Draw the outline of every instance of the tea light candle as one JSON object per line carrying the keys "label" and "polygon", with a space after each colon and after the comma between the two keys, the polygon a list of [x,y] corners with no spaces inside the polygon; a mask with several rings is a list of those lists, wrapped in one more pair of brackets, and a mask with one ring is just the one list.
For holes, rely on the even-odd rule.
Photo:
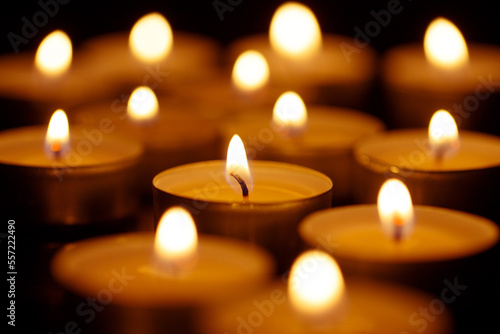
{"label": "tea light candle", "polygon": [[[317,250],[303,252],[294,263],[287,283],[276,283],[251,298],[205,311],[199,322],[199,333],[227,332],[270,333],[283,332],[292,333],[404,333],[415,330],[413,322],[409,322],[409,318],[416,314],[412,319],[421,318],[416,311],[433,302],[434,296],[410,288],[363,279],[348,279],[344,280],[336,262],[328,254]],[[441,309],[438,317],[434,317],[425,329],[429,333],[452,333],[453,322],[449,310]]]}
{"label": "tea light candle", "polygon": [[126,103],[96,103],[84,106],[72,111],[69,117],[76,123],[96,126],[105,119],[112,123],[116,133],[122,135],[131,137],[143,143],[144,149],[136,179],[139,191],[151,200],[151,181],[156,174],[168,168],[188,163],[213,159],[218,157],[219,136],[216,124],[199,113],[195,106],[184,103],[172,98],[163,97],[157,98],[153,90],[147,87],[140,86],[134,90]]}
{"label": "tea light candle", "polygon": [[281,161],[305,166],[319,171],[330,177],[334,183],[333,192],[333,205],[349,202],[351,198],[352,147],[355,141],[365,136],[384,129],[383,123],[374,117],[355,110],[317,105],[310,105],[306,106],[299,95],[293,92],[287,92],[282,94],[276,102],[272,113],[270,108],[247,109],[224,121],[222,130],[223,134],[223,141],[227,142],[234,131],[239,133],[246,143],[247,151],[252,158],[267,160]]}
{"label": "tea light candle", "polygon": [[[453,156],[436,159],[432,142],[427,131],[418,129],[407,130],[397,130],[375,135],[359,141],[354,148],[354,158],[356,162],[354,192],[355,200],[359,203],[373,203],[380,186],[387,177],[393,176],[404,180],[410,191],[416,204],[439,206],[475,213],[494,219],[497,213],[493,209],[500,198],[500,137],[467,131],[460,131],[460,147]],[[456,194],[474,194],[474,196],[460,196]],[[443,133],[448,130],[442,128]]]}
{"label": "tea light candle", "polygon": [[[137,207],[137,199],[131,191],[134,169],[142,152],[142,146],[134,140],[111,134],[112,127],[109,122],[103,121],[96,128],[82,127],[68,127],[66,116],[53,118],[63,122],[59,124],[52,124],[46,141],[47,128],[42,126],[24,127],[4,131],[0,133],[0,166],[3,186],[9,195],[5,199],[13,215],[19,215],[32,227],[39,225],[99,225],[104,222],[115,221],[131,216]],[[61,110],[56,115],[64,114]]]}
{"label": "tea light candle", "polygon": [[[232,239],[213,236],[198,236],[192,219],[187,211],[181,208],[172,208],[163,215],[155,235],[150,232],[138,232],[93,238],[67,245],[58,252],[52,260],[51,271],[56,281],[72,293],[84,297],[93,296],[103,309],[103,313],[96,317],[95,323],[89,324],[93,330],[104,331],[103,326],[115,327],[115,331],[142,326],[145,333],[161,333],[165,327],[156,326],[169,324],[169,330],[188,329],[192,324],[191,314],[183,313],[248,295],[265,284],[270,278],[273,272],[273,262],[267,252],[244,242]],[[186,323],[176,323],[177,317],[181,318]]]}
{"label": "tea light candle", "polygon": [[376,52],[368,45],[362,52],[353,56],[344,54],[344,50],[339,46],[352,44],[352,38],[344,36],[329,34],[322,34],[318,22],[310,9],[302,4],[294,2],[283,3],[276,11],[270,25],[269,36],[257,35],[239,39],[230,46],[227,57],[232,61],[245,50],[253,49],[262,53],[269,63],[270,73],[270,83],[277,86],[282,90],[293,90],[305,96],[307,90],[314,88],[318,93],[317,98],[311,102],[341,105],[351,107],[363,107],[375,72]]}
{"label": "tea light candle", "polygon": [[190,33],[172,31],[170,25],[162,14],[154,12],[141,17],[135,24],[130,33],[117,33],[100,36],[86,42],[82,47],[82,56],[87,62],[87,69],[93,77],[117,88],[124,85],[127,90],[132,86],[145,85],[155,88],[160,86],[171,87],[183,82],[192,82],[213,74],[219,51],[219,47],[216,41]]}
{"label": "tea light candle", "polygon": [[[327,176],[311,169],[295,165],[268,161],[252,161],[247,164],[244,148],[241,139],[235,138],[228,152],[228,161],[208,161],[190,164],[172,168],[159,173],[153,180],[153,189],[155,223],[158,223],[161,213],[167,208],[174,205],[180,205],[188,209],[194,216],[199,230],[206,233],[220,234],[252,241],[269,249],[275,256],[281,269],[289,266],[298,249],[298,239],[295,232],[299,222],[307,214],[317,210],[330,207],[331,203],[332,182]],[[233,154],[241,159],[232,167],[225,164],[234,161]],[[233,168],[238,171],[237,176],[229,176]]]}
{"label": "tea light candle", "polygon": [[[220,119],[246,108],[266,106],[272,105],[278,96],[282,93],[281,89],[269,84],[269,67],[266,60],[262,54],[254,50],[246,50],[238,56],[231,71],[227,70],[223,70],[220,74],[214,75],[206,80],[202,80],[184,85],[183,84],[172,87],[167,87],[159,86],[160,90],[167,88],[167,91],[173,95],[185,100],[199,105],[205,112],[208,115],[215,119]],[[308,97],[313,93],[309,92]]]}
{"label": "tea light candle", "polygon": [[8,54],[0,57],[0,97],[12,102],[14,106],[24,102],[23,108],[16,108],[16,112],[5,116],[3,125],[7,127],[20,126],[30,124],[40,124],[46,121],[52,111],[57,107],[68,108],[90,99],[102,97],[108,93],[108,87],[100,81],[90,81],[86,70],[82,65],[82,60],[79,56],[73,57],[71,41],[63,31],[56,30],[44,38],[36,53],[30,52],[25,52],[17,54]]}
{"label": "tea light candle", "polygon": [[443,18],[436,18],[429,26],[425,35],[424,46],[415,44],[409,44],[396,47],[390,50],[383,56],[382,72],[382,78],[387,94],[387,101],[389,108],[391,125],[395,127],[416,127],[425,126],[434,111],[441,108],[448,108],[462,128],[471,129],[483,128],[489,124],[485,119],[494,119],[495,111],[487,105],[493,100],[489,98],[497,89],[500,78],[500,67],[497,60],[500,56],[500,48],[492,45],[472,43],[466,43],[460,32],[453,23]]}
{"label": "tea light candle", "polygon": [[[345,272],[367,275],[424,286],[428,284],[433,288],[441,284],[442,279],[452,274],[464,280],[470,276],[470,272],[479,273],[457,260],[466,259],[485,251],[493,246],[499,239],[499,229],[493,222],[481,217],[457,211],[442,208],[423,206],[413,206],[408,190],[402,182],[396,179],[390,179],[383,184],[378,197],[378,208],[374,205],[356,205],[321,211],[306,217],[299,227],[300,237],[311,247],[326,247],[337,259]],[[417,273],[425,270],[427,274],[423,277]]]}

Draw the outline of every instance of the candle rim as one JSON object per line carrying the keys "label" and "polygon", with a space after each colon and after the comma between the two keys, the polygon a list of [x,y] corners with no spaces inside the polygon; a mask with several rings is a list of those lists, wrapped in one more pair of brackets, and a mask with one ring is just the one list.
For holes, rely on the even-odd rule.
{"label": "candle rim", "polygon": [[[500,229],[494,222],[487,218],[474,214],[442,207],[438,207],[426,205],[414,205],[415,219],[415,232],[421,229],[425,229],[429,226],[422,217],[432,211],[448,217],[448,218],[459,217],[468,221],[472,222],[474,226],[480,225],[486,244],[477,245],[477,241],[468,244],[467,251],[454,248],[450,249],[446,249],[446,256],[435,254],[423,256],[419,254],[396,258],[389,258],[379,254],[370,253],[362,257],[343,252],[331,251],[335,258],[352,260],[380,264],[405,264],[438,263],[459,260],[466,257],[477,255],[490,249],[497,243],[500,238]],[[332,222],[338,221],[338,217],[331,217],[340,215],[344,216],[351,212],[361,212],[369,217],[373,216],[373,227],[379,228],[377,208],[377,204],[356,204],[339,207],[320,210],[312,213],[302,220],[298,228],[298,232],[301,238],[309,245],[313,247],[317,246],[311,235],[314,230],[316,234],[318,229],[318,224],[325,224],[334,226]],[[386,238],[381,231],[380,232],[381,238]],[[443,220],[445,225],[449,225],[448,221]],[[362,225],[366,225],[365,218]],[[389,243],[392,240],[387,239]]]}
{"label": "candle rim", "polygon": [[[4,155],[0,155],[0,165],[14,166],[26,168],[34,168],[50,170],[54,169],[54,163],[62,168],[66,167],[72,169],[77,169],[81,171],[106,168],[129,163],[133,165],[143,153],[143,145],[136,141],[120,135],[109,133],[111,134],[103,134],[103,141],[98,145],[92,144],[92,151],[103,145],[113,145],[117,143],[124,149],[120,150],[120,155],[118,158],[108,159],[105,163],[99,162],[85,163],[81,163],[74,166],[64,165],[64,158],[58,165],[57,161],[52,161],[46,158],[44,162],[33,163],[19,162],[12,158],[6,159]],[[43,149],[44,142],[47,126],[43,125],[32,125],[4,130],[0,132],[0,150],[9,143],[15,143],[22,146],[22,142],[39,144],[41,155],[45,156]],[[74,144],[84,140],[90,141],[79,132],[86,127],[75,125],[70,125],[70,135],[72,139],[72,150]],[[91,156],[91,153],[81,157],[84,161],[86,156]],[[21,141],[16,139],[28,136]]]}
{"label": "candle rim", "polygon": [[[150,265],[150,253],[153,249],[155,231],[142,231],[138,232],[129,232],[111,235],[103,235],[77,241],[67,244],[58,251],[51,260],[50,267],[51,274],[54,279],[74,293],[85,296],[94,296],[99,292],[87,286],[82,287],[72,279],[79,275],[82,268],[74,265],[75,256],[81,261],[88,261],[94,257],[105,256],[101,253],[98,254],[94,251],[89,254],[89,250],[95,250],[97,246],[107,246],[108,252],[114,252],[131,247],[137,248],[149,255],[144,258],[144,265]],[[243,257],[251,251],[252,257],[246,260],[252,260],[253,267],[249,267],[248,263],[237,263],[239,268],[248,273],[252,274],[253,279],[245,281],[245,285],[254,287],[255,279],[261,279],[263,284],[271,277],[275,270],[275,261],[268,251],[261,247],[256,247],[248,242],[237,239],[214,235],[199,235],[201,262],[205,251],[215,249],[220,253],[220,243],[234,250],[231,254],[237,254]],[[187,306],[210,304],[211,300],[205,300],[204,296],[197,293],[185,295],[186,289],[183,289],[184,293],[179,292],[181,285],[190,285],[193,281],[182,281],[175,284],[161,284],[164,288],[163,298],[166,290],[169,299],[160,298],[157,293],[145,295],[157,297],[152,303],[147,298],[131,303],[125,298],[137,299],[130,297],[119,298],[125,295],[129,288],[125,287],[121,293],[114,295],[113,305],[150,307],[182,305]],[[165,276],[159,276],[159,283],[171,281],[176,278]],[[103,285],[95,288],[99,290],[108,285],[109,278],[101,277]],[[136,276],[140,274],[130,269],[124,271],[128,274]],[[234,267],[235,262],[232,257],[230,261],[221,261]],[[65,268],[64,264],[73,266],[72,271]],[[121,268],[117,266],[116,268],[110,267],[120,273]],[[206,291],[209,295],[214,296],[212,290]],[[133,278],[127,285],[133,284]],[[222,258],[217,257],[217,262]],[[93,270],[92,267],[85,270]],[[260,271],[254,271],[256,267]]]}
{"label": "candle rim", "polygon": [[[353,158],[365,168],[376,170],[388,169],[386,171],[399,170],[394,174],[398,175],[400,170],[404,172],[412,172],[411,179],[414,175],[425,174],[429,174],[454,175],[462,173],[473,173],[479,171],[483,171],[494,170],[500,168],[500,157],[495,163],[481,164],[475,167],[463,167],[451,169],[443,169],[442,167],[433,169],[422,169],[417,166],[410,168],[398,165],[383,159],[378,158],[366,152],[367,145],[372,147],[374,140],[382,139],[387,140],[393,137],[409,134],[413,134],[412,140],[417,140],[423,138],[428,140],[428,129],[424,128],[412,128],[408,129],[401,129],[375,133],[365,137],[356,142],[353,148]],[[498,149],[500,152],[500,137],[490,134],[473,131],[459,129],[459,136],[463,147],[467,145],[469,138],[478,139],[484,138],[490,142],[498,143]],[[412,152],[401,152],[402,155],[408,155]],[[382,146],[387,148],[387,143]],[[412,145],[415,143],[412,141]]]}
{"label": "candle rim", "polygon": [[210,160],[208,161],[204,161],[191,163],[178,166],[167,169],[157,174],[152,181],[153,189],[164,195],[174,196],[183,200],[190,201],[195,200],[199,202],[204,202],[214,206],[223,206],[252,207],[256,206],[263,207],[268,207],[290,203],[296,203],[313,200],[327,195],[332,192],[333,184],[331,179],[323,173],[310,168],[298,165],[282,162],[262,160],[249,160],[248,162],[254,176],[256,172],[256,168],[265,167],[261,164],[272,165],[278,167],[291,166],[296,170],[307,171],[311,174],[316,176],[323,181],[327,181],[328,185],[325,189],[313,195],[305,195],[298,199],[280,200],[269,202],[252,202],[251,194],[248,202],[197,199],[170,192],[159,188],[157,184],[162,176],[169,173],[179,171],[186,167],[191,168],[205,165],[212,166],[223,166],[223,172],[226,162],[225,160]]}

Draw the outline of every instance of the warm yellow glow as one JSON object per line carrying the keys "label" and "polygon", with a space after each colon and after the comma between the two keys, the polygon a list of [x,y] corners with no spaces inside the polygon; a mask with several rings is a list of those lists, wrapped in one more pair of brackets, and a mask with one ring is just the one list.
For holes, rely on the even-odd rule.
{"label": "warm yellow glow", "polygon": [[249,167],[244,145],[241,139],[238,135],[234,135],[231,140],[228,147],[225,176],[227,181],[234,190],[239,194],[244,194],[244,190],[242,188],[242,184],[237,179],[244,182],[249,192],[253,189],[253,182]]}
{"label": "warm yellow glow", "polygon": [[468,62],[468,52],[465,40],[461,33],[453,23],[446,19],[440,17],[433,20],[428,27],[424,39],[424,51],[429,62],[438,67],[443,68],[458,68],[464,65]]}
{"label": "warm yellow glow", "polygon": [[136,121],[142,122],[149,121],[157,117],[159,110],[159,106],[157,98],[153,90],[148,87],[144,86],[140,86],[134,90],[130,97],[128,101],[127,108],[127,113],[130,118]]}
{"label": "warm yellow glow", "polygon": [[60,75],[67,71],[71,64],[72,58],[72,44],[67,34],[60,30],[56,30],[45,37],[39,45],[35,58],[35,64],[38,70],[47,75],[55,77]]}
{"label": "warm yellow glow", "polygon": [[404,183],[397,179],[388,179],[382,186],[379,192],[377,202],[379,218],[384,233],[395,240],[400,240],[409,237],[413,231],[414,221],[414,217],[412,201],[410,194]]}
{"label": "warm yellow glow", "polygon": [[160,61],[165,58],[172,48],[173,42],[173,35],[170,25],[163,15],[155,12],[146,15],[140,18],[132,28],[129,39],[129,45],[133,55],[141,61],[148,63],[155,63]]}
{"label": "warm yellow glow", "polygon": [[262,54],[252,49],[241,54],[237,59],[233,68],[232,77],[233,83],[240,89],[248,92],[257,90],[263,87],[269,81],[269,68],[266,60]]}
{"label": "warm yellow glow", "polygon": [[191,269],[195,266],[197,259],[197,255],[198,239],[196,227],[192,218],[188,211],[181,207],[172,207],[164,213],[159,222],[155,237],[154,246],[154,252],[155,266],[165,273],[177,273]]}
{"label": "warm yellow glow", "polygon": [[64,111],[58,108],[53,114],[50,120],[47,131],[45,139],[45,153],[49,159],[60,157],[62,154],[66,153],[69,148],[70,141],[69,126],[67,117]]}
{"label": "warm yellow glow", "polygon": [[457,152],[460,146],[460,142],[456,123],[452,115],[447,111],[442,109],[435,112],[431,119],[428,131],[428,135],[431,146],[431,151],[435,158],[439,159],[450,156]]}
{"label": "warm yellow glow", "polygon": [[295,2],[288,2],[281,5],[276,11],[272,19],[270,27],[269,36],[271,45],[276,52],[288,57],[299,58],[303,58],[311,56],[315,54],[320,50],[322,43],[321,30],[314,14],[310,9],[302,4]]}
{"label": "warm yellow glow", "polygon": [[288,285],[288,294],[291,305],[294,310],[303,317],[310,320],[324,320],[331,319],[342,305],[345,293],[345,287],[343,277],[339,267],[332,257],[323,251],[317,250],[310,250],[303,253],[296,259],[291,268]]}
{"label": "warm yellow glow", "polygon": [[289,136],[295,136],[303,134],[307,127],[307,110],[305,104],[300,96],[294,92],[289,91],[284,93],[278,98],[273,110],[272,126],[275,131],[281,134]]}

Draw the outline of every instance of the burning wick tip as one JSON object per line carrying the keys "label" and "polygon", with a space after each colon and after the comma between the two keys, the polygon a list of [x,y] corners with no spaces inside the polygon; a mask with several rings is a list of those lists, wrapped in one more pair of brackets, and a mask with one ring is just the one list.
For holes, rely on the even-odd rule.
{"label": "burning wick tip", "polygon": [[229,173],[229,175],[233,177],[239,184],[242,190],[242,195],[244,200],[248,200],[248,188],[244,180],[238,175],[233,173]]}

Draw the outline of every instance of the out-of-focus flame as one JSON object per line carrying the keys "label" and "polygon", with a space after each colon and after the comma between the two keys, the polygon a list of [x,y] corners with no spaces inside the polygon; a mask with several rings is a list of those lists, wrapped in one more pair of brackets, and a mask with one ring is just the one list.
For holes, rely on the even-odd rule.
{"label": "out-of-focus flame", "polygon": [[232,74],[232,79],[235,86],[244,91],[248,92],[255,91],[263,87],[269,81],[269,68],[266,60],[262,54],[252,49],[241,54],[237,59],[234,66]]}
{"label": "out-of-focus flame", "polygon": [[127,108],[127,112],[129,117],[134,120],[140,122],[147,122],[154,119],[158,116],[159,110],[159,106],[157,98],[154,92],[151,88],[144,86],[140,86],[134,90],[130,97],[128,101]]}
{"label": "out-of-focus flame", "polygon": [[272,125],[273,129],[280,134],[293,137],[303,134],[307,128],[307,110],[305,104],[302,99],[297,93],[290,91],[284,93],[278,98],[273,110]]}
{"label": "out-of-focus flame", "polygon": [[164,273],[171,274],[179,274],[193,268],[196,265],[198,257],[197,253],[198,243],[198,239],[196,227],[192,218],[188,211],[181,207],[172,207],[164,213],[159,222],[155,237],[154,246],[154,266]]}
{"label": "out-of-focus flame", "polygon": [[314,14],[309,8],[302,4],[295,2],[287,2],[278,7],[273,17],[270,25],[269,36],[271,45],[275,51],[285,56],[293,58],[306,58],[315,54],[321,49],[322,41],[321,30]]}
{"label": "out-of-focus flame", "polygon": [[58,108],[53,114],[50,120],[45,138],[45,152],[46,156],[50,159],[58,158],[65,154],[69,149],[70,145],[70,141],[69,126],[67,117],[64,111]]}
{"label": "out-of-focus flame", "polygon": [[428,135],[431,146],[431,152],[436,159],[439,160],[453,156],[460,148],[460,142],[456,123],[452,115],[447,111],[442,109],[435,112],[431,119],[429,124]]}
{"label": "out-of-focus flame", "polygon": [[468,63],[468,52],[467,45],[464,38],[458,28],[453,23],[446,19],[440,17],[433,20],[428,27],[424,39],[424,51],[429,62],[438,67],[448,69],[459,68]]}
{"label": "out-of-focus flame", "polygon": [[72,60],[72,44],[70,39],[67,34],[60,30],[56,30],[45,37],[40,44],[36,53],[35,60],[35,65],[38,70],[51,77],[56,77],[61,75],[67,71],[71,64]]}
{"label": "out-of-focus flame", "polygon": [[382,230],[386,235],[398,241],[409,237],[413,231],[414,223],[414,214],[412,202],[410,194],[404,183],[397,179],[388,179],[382,186],[379,192],[377,202],[379,219],[381,224]]}
{"label": "out-of-focus flame", "polygon": [[172,49],[173,41],[173,34],[170,25],[163,15],[155,12],[141,17],[134,25],[130,33],[129,44],[132,54],[141,61],[147,63],[155,63],[159,62],[167,56]]}
{"label": "out-of-focus flame", "polygon": [[316,321],[327,321],[333,317],[339,310],[342,307],[345,296],[345,286],[343,277],[339,267],[333,258],[325,252],[318,250],[310,250],[301,254],[294,262],[291,269],[288,286],[288,295],[292,308],[301,316],[309,320]]}

